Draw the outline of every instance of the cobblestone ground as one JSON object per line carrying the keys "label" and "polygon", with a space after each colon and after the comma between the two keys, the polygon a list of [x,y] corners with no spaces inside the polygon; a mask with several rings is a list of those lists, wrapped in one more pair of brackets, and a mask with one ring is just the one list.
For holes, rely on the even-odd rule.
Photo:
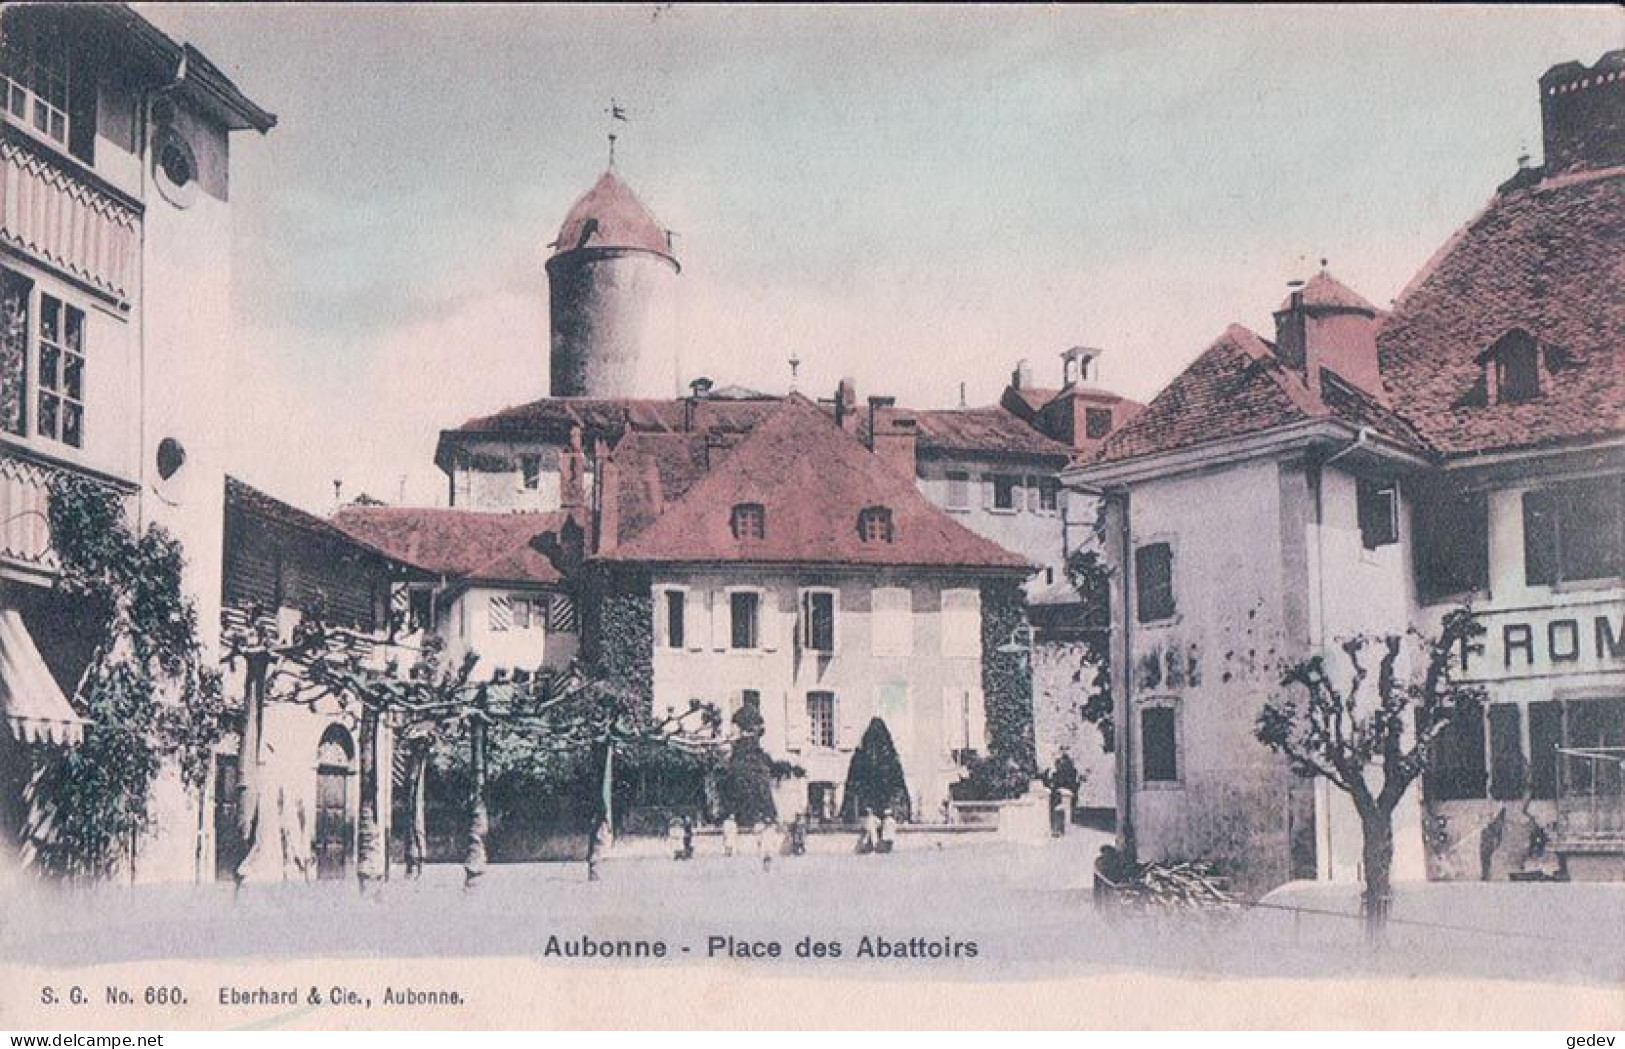
{"label": "cobblestone ground", "polygon": [[[879,978],[916,976],[923,960],[937,979],[1025,979],[1131,970],[1234,976],[1331,976],[1360,972],[1619,984],[1625,975],[1625,885],[1425,885],[1400,887],[1389,948],[1375,952],[1362,943],[1354,886],[1302,886],[1271,894],[1264,907],[1217,917],[1149,916],[1097,909],[1090,893],[1092,862],[1103,836],[1079,832],[1041,847],[993,844],[907,851],[886,857],[828,853],[777,859],[768,873],[754,856],[702,856],[685,863],[654,857],[609,859],[598,882],[587,882],[583,864],[495,865],[475,892],[463,891],[461,867],[435,864],[418,882],[392,881],[374,898],[361,898],[352,882],[249,887],[235,894],[230,886],[149,886],[41,891],[0,900],[0,959],[53,967],[158,958],[443,957],[523,956],[545,959],[554,937],[560,950],[602,950],[607,943],[662,942],[669,957],[707,957],[717,951],[777,941],[787,967],[828,964],[796,956],[802,939],[841,945],[843,973],[857,961]],[[874,955],[859,955],[866,938]]]}

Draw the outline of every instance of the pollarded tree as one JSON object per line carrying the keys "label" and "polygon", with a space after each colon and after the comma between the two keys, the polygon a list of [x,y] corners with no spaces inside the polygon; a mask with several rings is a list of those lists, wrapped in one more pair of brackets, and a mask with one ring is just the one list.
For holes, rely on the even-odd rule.
{"label": "pollarded tree", "polygon": [[865,809],[878,815],[889,809],[898,819],[907,822],[911,816],[911,803],[900,759],[890,733],[882,719],[878,717],[871,720],[851,760],[843,794],[842,819],[850,822],[859,819]]}
{"label": "pollarded tree", "polygon": [[[1401,636],[1351,638],[1341,646],[1351,668],[1347,688],[1338,687],[1318,654],[1287,669],[1281,684],[1290,692],[1267,701],[1255,723],[1255,736],[1263,745],[1287,758],[1295,774],[1324,778],[1349,796],[1362,823],[1364,898],[1368,936],[1380,939],[1391,898],[1391,875],[1394,846],[1393,813],[1410,786],[1430,765],[1440,733],[1457,717],[1468,715],[1483,702],[1482,690],[1452,679],[1462,648],[1485,630],[1467,609],[1447,614],[1436,638],[1418,637],[1423,661],[1422,673],[1411,680],[1401,679],[1397,668],[1404,648]],[[1378,654],[1374,694],[1365,695],[1371,677],[1366,652],[1374,647]]]}

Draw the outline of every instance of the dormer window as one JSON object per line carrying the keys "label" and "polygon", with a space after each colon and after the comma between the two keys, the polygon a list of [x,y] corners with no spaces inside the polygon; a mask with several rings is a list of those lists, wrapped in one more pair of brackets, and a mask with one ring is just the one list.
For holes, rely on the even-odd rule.
{"label": "dormer window", "polygon": [[1536,399],[1541,393],[1540,354],[1536,340],[1527,332],[1521,329],[1513,329],[1486,350],[1483,358],[1487,372],[1493,379],[1493,403],[1519,403]]}
{"label": "dormer window", "polygon": [[737,540],[762,540],[765,536],[765,507],[758,503],[741,503],[734,506],[732,510],[730,525],[733,537]]}
{"label": "dormer window", "polygon": [[894,528],[891,510],[885,507],[873,506],[861,510],[858,517],[857,529],[860,540],[867,543],[874,542],[892,543],[894,539]]}

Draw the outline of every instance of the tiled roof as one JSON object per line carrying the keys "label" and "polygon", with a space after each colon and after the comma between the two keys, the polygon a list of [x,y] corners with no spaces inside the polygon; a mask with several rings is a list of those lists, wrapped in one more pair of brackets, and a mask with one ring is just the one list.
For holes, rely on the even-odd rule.
{"label": "tiled roof", "polygon": [[777,400],[712,400],[609,398],[546,398],[465,421],[453,433],[469,434],[567,436],[572,427],[581,427],[587,435],[614,440],[628,432],[680,433],[687,431],[687,412],[694,410],[694,430],[745,432],[776,408]]}
{"label": "tiled roof", "polygon": [[538,539],[548,533],[559,533],[568,518],[568,513],[485,513],[439,508],[345,507],[334,516],[333,523],[345,532],[401,561],[430,573],[467,581],[557,583],[563,578],[558,566],[539,548]]}
{"label": "tiled roof", "polygon": [[585,248],[634,248],[672,256],[665,229],[613,170],[606,170],[591,189],[573,205],[562,224],[555,247],[559,253]]}
{"label": "tiled roof", "polygon": [[[1299,291],[1304,306],[1313,309],[1336,309],[1359,310],[1373,314],[1379,312],[1376,307],[1352,289],[1323,270],[1309,280]],[[1279,309],[1283,311],[1290,308],[1293,299],[1290,294],[1282,303]]]}
{"label": "tiled roof", "polygon": [[[643,529],[604,557],[621,562],[693,562],[923,566],[1023,571],[1031,568],[1023,559],[970,531],[925,499],[912,480],[895,472],[818,407],[797,394],[782,400],[772,415],[719,461],[678,500]],[[765,535],[760,539],[734,539],[730,525],[733,506],[744,503],[760,503],[765,509]],[[858,536],[858,512],[873,505],[891,510],[894,541],[864,541]]]}
{"label": "tiled roof", "polygon": [[902,413],[916,418],[919,450],[923,453],[931,451],[1048,457],[1064,460],[1071,458],[1071,448],[1051,439],[1002,407],[987,407],[914,411]]}
{"label": "tiled roof", "polygon": [[[1445,454],[1461,454],[1618,434],[1625,428],[1625,208],[1625,168],[1552,178],[1503,193],[1452,239],[1404,293],[1378,337],[1382,371],[1396,409],[1412,421],[1430,443]],[[1474,393],[1483,376],[1480,354],[1515,327],[1528,331],[1542,348],[1541,395],[1523,403],[1485,404]]]}
{"label": "tiled roof", "polygon": [[1035,415],[1062,391],[1055,389],[1011,386],[1007,387],[1006,398],[1015,398],[1017,407],[1023,407],[1029,416]]}
{"label": "tiled roof", "polygon": [[662,515],[666,507],[677,502],[706,474],[715,459],[719,459],[740,437],[734,436],[731,440],[713,435],[632,433],[613,448],[619,516],[617,539],[622,543],[645,529]]}
{"label": "tiled roof", "polygon": [[335,526],[331,521],[307,512],[282,501],[228,474],[225,479],[225,503],[228,510],[252,515],[260,519],[303,531],[309,534],[359,548],[378,556],[394,559],[388,552]]}

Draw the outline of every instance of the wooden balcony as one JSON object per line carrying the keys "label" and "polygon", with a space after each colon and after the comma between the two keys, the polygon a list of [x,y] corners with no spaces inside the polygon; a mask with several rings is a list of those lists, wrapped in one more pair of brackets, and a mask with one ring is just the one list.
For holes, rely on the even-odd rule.
{"label": "wooden balcony", "polygon": [[128,482],[60,463],[17,445],[0,442],[0,574],[45,580],[57,572],[58,564],[51,547],[49,520],[49,505],[51,486],[57,477],[67,475],[86,477],[128,497],[136,488]]}
{"label": "wooden balcony", "polygon": [[59,272],[63,277],[121,306],[128,307],[137,288],[140,256],[141,205],[78,162],[33,139],[26,131],[0,122],[0,245],[17,251]]}

